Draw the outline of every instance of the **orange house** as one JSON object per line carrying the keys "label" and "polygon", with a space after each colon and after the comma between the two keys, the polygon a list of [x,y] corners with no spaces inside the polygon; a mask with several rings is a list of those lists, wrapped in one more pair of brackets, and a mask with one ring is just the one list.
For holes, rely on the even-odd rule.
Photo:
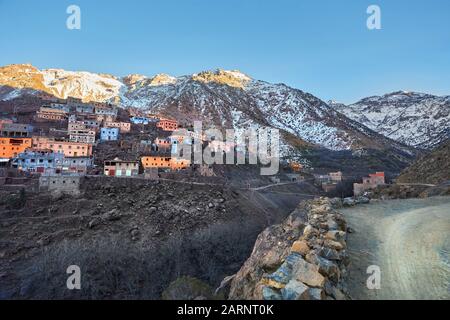
{"label": "orange house", "polygon": [[162,119],[157,123],[157,127],[160,128],[165,131],[174,131],[178,129],[178,123],[176,120]]}
{"label": "orange house", "polygon": [[59,141],[53,138],[43,137],[33,137],[33,147],[40,149],[47,149],[51,150],[56,153],[62,153],[66,157],[88,157],[92,156],[92,144],[77,142],[63,141]]}
{"label": "orange house", "polygon": [[179,170],[184,169],[190,166],[190,160],[171,158],[172,157],[156,156],[148,156],[146,157],[142,157],[141,160],[142,165],[144,169],[153,168],[162,168],[174,170]]}
{"label": "orange house", "polygon": [[17,157],[18,155],[19,154],[24,152],[27,148],[31,148],[32,146],[32,139],[30,138],[0,138],[0,158],[7,158],[11,159]]}

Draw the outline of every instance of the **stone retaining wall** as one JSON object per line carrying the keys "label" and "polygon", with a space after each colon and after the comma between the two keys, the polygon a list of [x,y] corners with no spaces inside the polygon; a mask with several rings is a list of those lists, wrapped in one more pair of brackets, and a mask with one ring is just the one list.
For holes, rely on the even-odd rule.
{"label": "stone retaining wall", "polygon": [[234,276],[230,286],[229,299],[263,300],[295,300],[312,299],[316,300],[333,299],[341,300],[347,298],[344,281],[348,262],[346,247],[347,226],[343,216],[333,209],[342,205],[340,200],[331,200],[327,198],[322,198],[303,202],[282,224],[269,227],[258,237],[252,254],[238,273]]}

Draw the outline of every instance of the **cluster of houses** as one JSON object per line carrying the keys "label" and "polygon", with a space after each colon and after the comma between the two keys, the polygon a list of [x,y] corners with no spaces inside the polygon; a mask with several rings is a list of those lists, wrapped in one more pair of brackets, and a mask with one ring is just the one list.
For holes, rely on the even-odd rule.
{"label": "cluster of houses", "polygon": [[[109,176],[135,176],[147,170],[157,170],[177,171],[185,169],[191,166],[190,161],[173,157],[171,152],[176,152],[176,148],[183,143],[192,143],[196,134],[185,129],[183,135],[173,133],[179,126],[176,120],[162,118],[154,115],[134,115],[127,121],[118,121],[118,108],[112,105],[103,103],[91,103],[87,104],[77,99],[70,98],[63,101],[54,101],[39,108],[34,118],[37,123],[44,123],[60,122],[67,123],[67,130],[58,130],[52,127],[48,136],[33,135],[34,129],[32,125],[16,123],[11,119],[0,119],[0,166],[10,166],[22,172],[35,173],[48,176],[57,175],[86,175],[94,165],[93,151],[98,144],[110,141],[119,141],[123,135],[129,134],[132,130],[132,125],[151,125],[165,132],[164,137],[141,142],[150,146],[150,152],[136,161],[122,160],[118,158],[104,161],[103,174]],[[57,131],[65,133],[64,139],[50,134]]]}
{"label": "cluster of houses", "polygon": [[[360,196],[365,192],[372,189],[385,184],[385,172],[377,172],[362,179],[362,183],[353,183],[353,190],[354,196]],[[339,184],[344,181],[343,173],[339,171],[337,172],[331,172],[327,174],[323,175],[314,175],[315,181],[316,184],[321,186],[321,187],[324,192],[331,192],[336,190]]]}

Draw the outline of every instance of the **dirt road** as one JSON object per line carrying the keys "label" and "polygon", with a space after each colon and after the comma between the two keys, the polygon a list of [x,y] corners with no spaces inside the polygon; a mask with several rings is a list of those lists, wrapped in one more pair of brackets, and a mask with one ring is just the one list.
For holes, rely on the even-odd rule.
{"label": "dirt road", "polygon": [[[350,294],[355,299],[450,299],[450,197],[445,198],[435,198],[385,201],[343,210],[350,227],[356,231],[348,236],[348,247],[352,263],[349,270],[349,277],[348,281]],[[366,281],[369,276],[366,272],[369,265],[378,265],[381,270],[381,290],[367,290]]]}

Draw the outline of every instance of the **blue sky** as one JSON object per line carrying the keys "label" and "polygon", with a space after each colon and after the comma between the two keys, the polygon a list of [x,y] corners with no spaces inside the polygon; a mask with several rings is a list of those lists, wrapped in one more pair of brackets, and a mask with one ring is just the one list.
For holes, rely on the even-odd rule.
{"label": "blue sky", "polygon": [[[286,84],[312,93],[325,100],[332,99],[348,103],[367,96],[399,90],[411,90],[444,95],[450,94],[450,0],[347,0],[169,0],[130,0],[126,1],[86,0],[60,0],[50,1],[0,0],[0,65],[15,63],[31,63],[40,68],[59,68],[109,73],[119,76],[135,73],[150,75],[162,72],[177,76],[215,68],[238,69],[257,79]],[[80,6],[82,14],[82,30],[68,30],[66,26],[66,9],[71,3]],[[372,4],[380,5],[382,14],[382,30],[369,31],[366,27],[367,7]]]}

